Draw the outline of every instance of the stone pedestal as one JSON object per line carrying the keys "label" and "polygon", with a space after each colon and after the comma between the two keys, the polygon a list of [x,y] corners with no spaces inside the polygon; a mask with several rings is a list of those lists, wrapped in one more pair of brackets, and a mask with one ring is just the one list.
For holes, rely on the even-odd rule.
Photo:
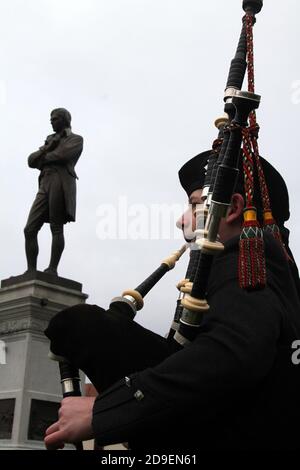
{"label": "stone pedestal", "polygon": [[82,293],[82,285],[77,282],[40,272],[4,279],[1,284],[0,295],[0,340],[2,348],[2,364],[0,364],[0,449],[44,449],[43,438],[45,429],[57,419],[57,412],[61,398],[61,389],[58,364],[48,358],[49,342],[43,332],[47,326],[50,319],[58,312],[67,307],[85,302],[88,296]]}

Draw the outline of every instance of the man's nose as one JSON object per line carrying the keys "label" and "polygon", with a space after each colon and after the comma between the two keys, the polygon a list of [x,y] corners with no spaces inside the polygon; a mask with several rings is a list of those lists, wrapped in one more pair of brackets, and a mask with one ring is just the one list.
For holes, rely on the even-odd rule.
{"label": "man's nose", "polygon": [[191,209],[188,209],[187,211],[183,213],[176,223],[177,228],[183,230],[183,229],[191,224],[191,215],[192,217]]}
{"label": "man's nose", "polygon": [[182,214],[179,219],[176,222],[176,227],[181,230],[183,229],[184,217]]}

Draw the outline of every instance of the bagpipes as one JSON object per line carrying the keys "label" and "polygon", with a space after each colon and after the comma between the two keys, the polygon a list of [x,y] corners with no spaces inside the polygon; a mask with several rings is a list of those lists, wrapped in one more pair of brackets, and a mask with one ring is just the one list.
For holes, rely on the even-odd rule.
{"label": "bagpipes", "polygon": [[121,297],[117,297],[111,300],[110,308],[114,302],[122,305],[124,308],[128,304],[128,308],[123,312],[133,320],[137,311],[143,308],[144,303],[143,299],[149,292],[159,281],[166,273],[175,267],[175,263],[178,261],[188,248],[188,244],[184,244],[179,250],[172,253],[169,257],[162,261],[159,267],[147,278],[138,286],[133,290],[128,290],[124,291]]}
{"label": "bagpipes", "polygon": [[[197,208],[196,250],[198,259],[197,268],[193,268],[191,278],[181,284],[182,299],[176,313],[169,336],[183,346],[194,339],[202,322],[203,316],[209,310],[206,295],[210,271],[214,256],[225,248],[218,240],[220,220],[226,216],[237,181],[241,166],[244,179],[245,204],[244,219],[239,245],[239,263],[238,270],[240,287],[244,289],[258,289],[266,286],[266,269],[264,251],[263,231],[271,233],[280,243],[288,259],[289,258],[282,241],[280,231],[272,214],[270,198],[263,167],[258,148],[258,137],[259,127],[256,120],[256,111],[260,102],[260,96],[255,94],[254,81],[253,26],[256,20],[254,16],[262,10],[263,0],[243,0],[245,15],[236,54],[231,64],[224,96],[225,106],[225,114],[214,123],[219,130],[219,136],[213,144],[207,167],[206,177],[202,193],[203,207]],[[257,219],[257,211],[254,204],[255,180],[256,173],[262,202],[263,222],[263,229]],[[248,69],[248,92],[241,91],[246,71]],[[242,165],[238,162],[242,157]],[[244,147],[241,153],[241,143]],[[191,265],[195,266],[194,260]]]}
{"label": "bagpipes", "polygon": [[[214,255],[223,250],[223,246],[217,239],[220,221],[226,215],[236,183],[239,171],[239,165],[240,151],[243,135],[248,126],[248,117],[259,105],[260,97],[252,92],[240,92],[247,68],[247,57],[249,60],[249,34],[252,39],[252,27],[255,22],[255,15],[261,11],[263,4],[263,0],[243,0],[243,7],[245,14],[236,53],[231,63],[226,86],[224,99],[225,103],[223,116],[215,120],[215,125],[219,131],[218,138],[213,142],[211,154],[208,160],[206,175],[202,193],[203,207],[196,208],[196,232],[195,253],[191,259],[192,268],[187,273],[188,280],[182,281],[180,288],[182,295],[180,305],[176,310],[169,336],[183,346],[193,340],[197,334],[204,314],[210,309],[205,299],[209,277]],[[250,59],[253,61],[253,49]],[[249,64],[253,71],[253,62]]]}
{"label": "bagpipes", "polygon": [[[167,258],[163,260],[158,268],[138,286],[134,289],[124,291],[122,296],[112,299],[110,307],[117,306],[119,311],[131,320],[133,320],[138,310],[142,309],[144,303],[143,299],[167,272],[174,268],[176,263],[186,251],[188,247],[187,243],[178,250],[173,253]],[[48,355],[50,359],[54,360],[59,362],[59,366],[63,398],[81,396],[80,379],[79,369],[63,357],[55,355],[50,351]],[[77,450],[83,450],[83,446],[80,442],[74,444]]]}
{"label": "bagpipes", "polygon": [[[169,340],[183,347],[196,337],[204,314],[208,312],[209,306],[206,298],[208,281],[214,256],[222,251],[224,247],[218,240],[218,232],[221,219],[225,217],[234,191],[239,171],[239,163],[242,142],[244,142],[244,164],[247,169],[252,156],[259,161],[257,142],[257,127],[254,113],[260,102],[260,96],[254,93],[252,30],[256,15],[262,10],[263,0],[243,0],[243,7],[245,14],[236,54],[231,64],[225,91],[225,115],[217,119],[215,124],[219,132],[218,137],[213,144],[207,168],[202,196],[204,205],[196,211],[197,220],[196,241],[192,246],[186,279],[178,284],[180,292],[174,317],[168,337]],[[248,270],[247,255],[259,247],[259,231],[251,198],[251,171],[249,171],[250,176],[247,181],[245,221],[241,241],[242,255],[240,263],[241,287],[255,286],[263,283],[263,279],[259,278],[260,267],[256,266],[253,273]],[[186,245],[166,260],[141,284],[136,289],[125,291],[121,296],[113,299],[110,306],[118,303],[118,310],[131,319],[135,317],[136,312],[143,307],[143,299],[165,273],[174,267],[175,263],[186,250]],[[52,355],[53,359],[60,360],[60,369],[63,388],[63,396],[80,396],[79,371],[66,361]],[[276,232],[275,222],[266,202],[265,219],[267,225]],[[248,63],[249,91],[241,91]],[[257,237],[249,236],[254,226]],[[76,448],[82,448],[80,444],[76,444]],[[250,127],[248,125],[250,115]]]}
{"label": "bagpipes", "polygon": [[[204,206],[196,210],[197,219],[196,242],[191,244],[191,250],[190,259],[185,279],[177,285],[180,292],[174,317],[168,336],[169,341],[173,339],[182,345],[194,338],[200,325],[203,313],[209,309],[205,296],[210,268],[215,254],[223,250],[223,245],[217,241],[218,229],[221,218],[225,217],[234,190],[238,172],[238,164],[242,140],[243,130],[247,128],[249,114],[259,107],[260,97],[252,92],[240,92],[247,68],[248,40],[247,36],[250,22],[252,26],[255,21],[255,15],[260,12],[263,5],[263,0],[243,0],[243,8],[246,14],[243,19],[243,25],[235,56],[231,63],[225,93],[225,114],[214,122],[220,134],[212,146],[212,151],[209,160],[202,195]],[[161,277],[156,275],[162,270],[162,266],[137,288],[133,291],[125,291],[121,297],[116,298],[112,301],[127,304],[131,310],[124,306],[124,314],[129,315],[134,318],[135,314],[143,305],[143,293],[148,293]],[[203,220],[205,227],[203,231]]]}

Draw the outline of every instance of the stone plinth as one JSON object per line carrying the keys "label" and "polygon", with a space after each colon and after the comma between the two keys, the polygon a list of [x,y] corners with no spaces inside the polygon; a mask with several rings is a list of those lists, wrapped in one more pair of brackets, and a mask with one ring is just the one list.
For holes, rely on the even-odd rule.
{"label": "stone plinth", "polygon": [[48,359],[49,342],[43,333],[51,318],[58,312],[67,307],[85,302],[88,296],[82,293],[82,285],[74,281],[49,275],[41,272],[4,279],[1,284],[0,295],[0,340],[5,349],[5,361],[0,366],[0,449],[44,449],[43,436],[45,428],[55,420],[58,407],[61,400],[61,391],[58,364]]}

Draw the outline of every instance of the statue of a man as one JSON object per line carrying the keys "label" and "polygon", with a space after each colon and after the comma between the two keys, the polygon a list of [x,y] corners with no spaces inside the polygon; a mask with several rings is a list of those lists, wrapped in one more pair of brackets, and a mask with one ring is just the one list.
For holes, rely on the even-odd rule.
{"label": "statue of a man", "polygon": [[29,168],[36,168],[40,170],[39,183],[39,189],[30,211],[24,232],[25,236],[25,248],[28,268],[26,272],[37,271],[37,259],[39,250],[37,236],[44,223],[50,223],[52,238],[51,257],[49,267],[44,271],[57,276],[57,269],[64,247],[64,236],[63,227],[66,222],[75,221],[76,203],[76,182],[77,176],[74,168],[82,152],[83,146],[83,138],[71,132],[71,114],[65,108],[59,108],[51,111],[51,124],[55,133],[48,136],[43,146],[29,156],[28,161]]}

